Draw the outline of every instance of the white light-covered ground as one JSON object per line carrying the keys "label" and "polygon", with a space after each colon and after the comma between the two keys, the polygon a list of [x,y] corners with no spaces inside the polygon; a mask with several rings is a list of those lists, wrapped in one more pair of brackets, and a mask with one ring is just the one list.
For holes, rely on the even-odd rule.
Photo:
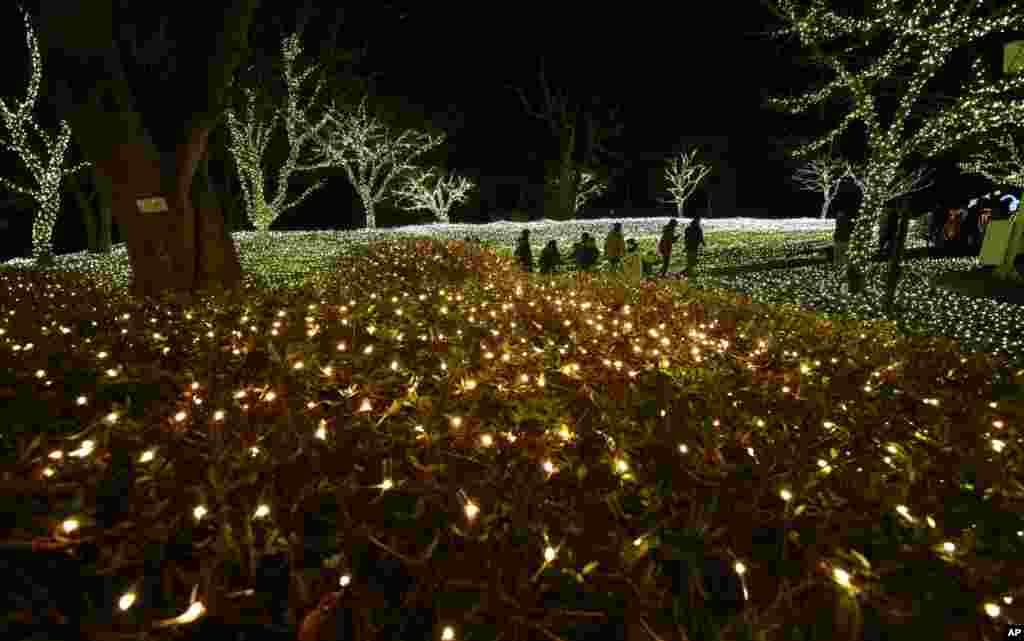
{"label": "white light-covered ground", "polygon": [[[414,225],[382,229],[291,231],[270,231],[266,238],[269,242],[306,239],[329,244],[362,243],[401,236],[423,236],[452,239],[462,239],[469,236],[511,247],[523,229],[531,229],[531,244],[542,246],[552,239],[558,240],[563,246],[579,238],[583,231],[589,232],[600,244],[614,222],[622,222],[624,235],[628,238],[657,238],[670,217],[653,218],[611,218],[574,221],[543,220],[523,223],[503,221],[484,224],[442,224]],[[786,219],[715,218],[701,220],[705,232],[728,231],[777,232],[833,231],[835,219],[806,218]],[[85,252],[56,256],[55,267],[71,269],[84,260],[94,261],[96,257]],[[236,243],[259,242],[260,236],[257,232],[233,232]],[[126,260],[128,254],[124,243],[115,245],[109,258]],[[16,258],[2,264],[29,268],[34,262],[27,258]],[[690,218],[678,218],[680,235]]]}

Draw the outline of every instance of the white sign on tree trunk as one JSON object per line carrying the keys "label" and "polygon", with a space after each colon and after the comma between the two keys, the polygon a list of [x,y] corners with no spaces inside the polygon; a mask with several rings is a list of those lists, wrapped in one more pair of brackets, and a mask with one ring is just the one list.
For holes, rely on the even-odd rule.
{"label": "white sign on tree trunk", "polygon": [[160,213],[169,211],[168,205],[164,197],[149,197],[151,198],[136,199],[137,206],[140,213]]}

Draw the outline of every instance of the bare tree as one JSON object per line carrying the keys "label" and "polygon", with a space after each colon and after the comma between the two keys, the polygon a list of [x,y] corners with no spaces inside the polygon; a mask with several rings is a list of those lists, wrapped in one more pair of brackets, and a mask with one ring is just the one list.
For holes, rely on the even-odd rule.
{"label": "bare tree", "polygon": [[820,218],[825,219],[832,203],[844,181],[850,177],[846,160],[831,156],[820,156],[808,161],[795,172],[793,178],[801,190],[819,193],[823,196],[823,203],[820,214]]}
{"label": "bare tree", "polygon": [[669,186],[667,190],[672,198],[662,201],[676,205],[678,215],[682,216],[686,200],[690,197],[710,171],[710,166],[696,162],[697,149],[692,149],[689,154],[681,152],[676,156],[668,160],[664,172],[665,179]]}
{"label": "bare tree", "polygon": [[[71,142],[71,129],[66,120],[61,120],[56,134],[45,131],[37,122],[34,114],[42,78],[42,63],[37,41],[30,16],[26,11],[23,15],[26,32],[26,42],[30,56],[30,73],[25,98],[10,106],[0,98],[0,114],[3,118],[7,137],[0,140],[0,146],[16,154],[33,180],[35,186],[25,187],[0,176],[0,186],[33,199],[39,208],[32,221],[32,255],[38,262],[47,263],[52,260],[52,234],[61,205],[61,188],[66,177],[86,167],[89,163],[81,163],[65,169],[65,157]],[[34,134],[38,141],[33,143],[29,134]]]}
{"label": "bare tree", "polygon": [[395,178],[412,169],[415,158],[441,144],[446,136],[442,134],[433,135],[408,129],[396,137],[382,121],[367,112],[365,99],[352,111],[342,111],[332,106],[328,111],[328,123],[319,136],[319,150],[331,164],[343,168],[366,209],[368,228],[376,228],[374,207],[388,196],[388,189]]}
{"label": "bare tree", "polygon": [[589,105],[571,95],[567,88],[555,88],[548,81],[544,63],[542,59],[538,76],[541,99],[538,106],[534,106],[521,88],[511,88],[518,94],[527,114],[546,123],[558,144],[558,154],[555,208],[545,214],[551,219],[571,219],[577,210],[577,197],[585,172],[584,167],[593,167],[600,164],[601,156],[616,156],[607,146],[608,142],[621,134],[623,126],[617,117],[617,110],[604,108],[592,101]]}
{"label": "bare tree", "polygon": [[430,211],[443,223],[449,222],[448,212],[454,205],[464,202],[468,197],[468,193],[475,187],[469,178],[457,176],[453,174],[443,174],[432,169],[412,169],[405,183],[400,186],[395,195],[410,211],[423,210]]}
{"label": "bare tree", "polygon": [[[316,109],[324,79],[318,79],[309,98],[302,101],[303,84],[317,71],[317,65],[312,65],[300,70],[294,65],[303,52],[298,32],[282,40],[283,75],[287,92],[284,106],[265,118],[257,112],[255,90],[250,87],[244,89],[248,104],[241,120],[232,108],[225,111],[232,142],[230,150],[236,166],[249,219],[257,230],[265,232],[282,213],[301,204],[307,197],[325,184],[323,179],[316,181],[301,194],[288,202],[289,183],[293,174],[327,168],[333,165],[322,158],[309,159],[310,152],[314,149],[316,138],[329,119],[325,108],[319,119],[314,121],[310,114]],[[266,152],[279,123],[283,124],[288,146],[287,156],[277,171],[275,192],[269,198],[266,192],[267,180],[265,174],[267,167]]]}
{"label": "bare tree", "polygon": [[[592,199],[601,195],[607,190],[608,182],[593,172],[582,170],[574,170],[571,174],[571,180],[575,181],[575,199],[573,209],[573,215],[578,214],[585,204]],[[561,178],[560,174],[552,177],[548,184],[557,191],[561,188]]]}

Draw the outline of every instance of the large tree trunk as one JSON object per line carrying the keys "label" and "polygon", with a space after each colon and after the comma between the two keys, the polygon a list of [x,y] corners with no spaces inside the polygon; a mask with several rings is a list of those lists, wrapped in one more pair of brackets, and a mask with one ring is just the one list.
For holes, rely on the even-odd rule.
{"label": "large tree trunk", "polygon": [[[94,168],[90,168],[89,174],[83,173],[69,181],[74,195],[81,211],[86,230],[87,240],[87,250],[94,253],[109,253],[112,245],[111,185],[109,180],[101,176]],[[86,189],[83,185],[86,175],[92,175],[93,193],[91,197],[86,193]]]}
{"label": "large tree trunk", "polygon": [[[141,296],[235,287],[240,281],[241,272],[235,247],[225,229],[220,209],[201,193],[194,206],[192,189],[197,167],[207,151],[208,136],[222,111],[228,81],[247,50],[247,31],[257,0],[235,0],[212,10],[218,27],[211,42],[191,42],[177,51],[178,40],[157,41],[178,64],[164,63],[178,84],[154,83],[137,69],[133,77],[123,65],[119,47],[121,26],[112,0],[83,0],[73,3],[56,0],[42,0],[40,14],[40,36],[48,63],[55,65],[58,103],[76,134],[85,156],[93,163],[100,180],[110,180],[112,212],[127,245],[132,272],[132,293]],[[162,199],[166,206],[155,212],[140,203],[148,199]],[[183,57],[201,44],[209,51],[202,56]]]}
{"label": "large tree trunk", "polygon": [[[195,290],[232,288],[240,281],[241,271],[235,247],[224,227],[222,214],[205,183],[202,188],[204,200],[198,209],[193,205],[192,188],[198,164],[206,151],[208,129],[196,128],[175,149],[161,153],[145,140],[130,140],[117,145],[115,155],[95,161],[98,171],[113,184],[113,212],[126,240],[132,271],[132,293],[139,296],[155,295],[164,291],[186,292]],[[139,200],[164,197],[168,211],[151,213],[140,211]],[[206,218],[197,220],[197,213]]]}

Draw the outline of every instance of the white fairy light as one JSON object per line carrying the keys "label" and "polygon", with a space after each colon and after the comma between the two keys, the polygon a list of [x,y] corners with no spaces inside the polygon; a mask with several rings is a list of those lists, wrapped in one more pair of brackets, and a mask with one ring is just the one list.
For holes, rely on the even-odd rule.
{"label": "white fairy light", "polygon": [[[0,145],[16,154],[35,183],[35,187],[24,187],[0,176],[0,185],[18,194],[31,198],[40,207],[32,222],[32,254],[36,260],[52,256],[52,234],[61,205],[61,187],[64,178],[86,167],[89,163],[81,163],[68,168],[64,167],[66,154],[71,142],[71,129],[66,121],[60,120],[57,134],[48,133],[34,120],[33,113],[38,97],[42,76],[42,60],[29,12],[22,12],[26,31],[26,43],[29,51],[30,73],[25,99],[11,106],[0,98],[0,111],[6,131],[6,137],[0,140]],[[40,139],[41,145],[29,142],[30,132]]]}
{"label": "white fairy light", "polygon": [[367,211],[366,228],[371,229],[376,228],[375,206],[388,196],[390,183],[397,177],[411,169],[413,160],[442,143],[445,137],[407,130],[395,137],[383,122],[368,113],[365,97],[354,110],[344,112],[332,106],[324,113],[327,120],[326,126],[318,133],[318,153],[322,154],[332,166],[342,167]]}

